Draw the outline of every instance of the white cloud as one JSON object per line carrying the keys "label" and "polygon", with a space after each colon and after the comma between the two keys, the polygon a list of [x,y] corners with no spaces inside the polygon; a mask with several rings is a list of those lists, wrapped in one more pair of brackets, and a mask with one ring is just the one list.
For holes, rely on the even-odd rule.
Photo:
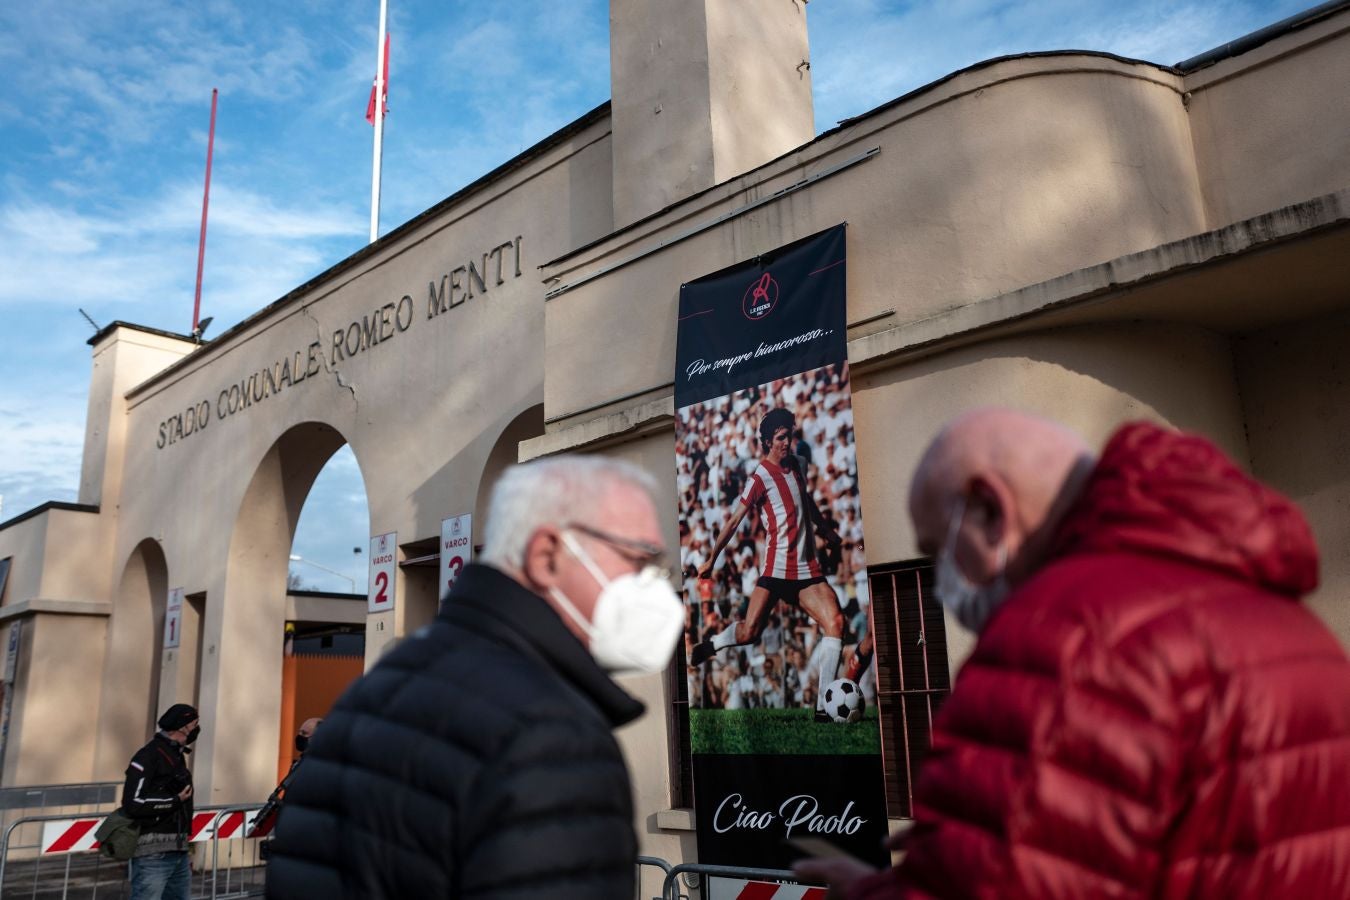
{"label": "white cloud", "polygon": [[[0,267],[10,276],[0,281],[0,306],[27,306],[40,296],[66,306],[116,303],[141,309],[121,309],[114,317],[145,321],[145,301],[171,295],[192,296],[200,218],[201,188],[183,183],[166,185],[162,194],[143,202],[134,199],[119,208],[85,212],[68,206],[22,200],[0,207]],[[210,290],[224,308],[240,318],[275,299],[331,263],[333,240],[350,245],[359,234],[361,216],[353,207],[292,207],[228,182],[213,186],[207,256]]]}
{"label": "white cloud", "polygon": [[914,4],[868,0],[828,0],[811,4],[809,14],[817,129],[822,130],[967,66],[1002,55],[1069,49],[1103,51],[1169,65],[1204,51],[1298,11],[1307,5],[1300,0],[1167,3],[1156,0],[1128,3],[1099,0],[1045,0],[1036,4],[967,0],[937,4]]}
{"label": "white cloud", "polygon": [[[0,447],[4,448],[5,462],[0,468],[0,493],[4,500],[0,520],[6,520],[51,499],[72,502],[77,499],[79,470],[83,449],[88,367],[75,365],[68,373],[53,373],[22,386],[9,383],[0,393]],[[73,356],[83,349],[71,330],[63,329]]]}
{"label": "white cloud", "polygon": [[[220,88],[203,306],[216,334],[362,247],[368,215],[371,130],[362,117],[375,65],[376,15],[367,0],[211,0],[172,4],[160,0],[49,1],[0,3],[0,66],[9,78],[0,105],[5,152],[0,158],[0,353],[0,484],[7,514],[46,499],[72,499],[78,479],[88,367],[87,328],[74,309],[82,306],[103,325],[116,318],[181,331],[190,324],[210,90]],[[605,100],[610,94],[607,4],[600,0],[521,0],[509,5],[453,4],[393,5],[390,105],[383,185],[385,230],[411,218]],[[936,5],[870,0],[817,0],[809,6],[817,123],[822,130],[972,63],[1007,53],[1071,48],[1101,50],[1171,64],[1306,7],[1307,0],[1197,2],[1049,0],[1038,4],[961,0]]]}

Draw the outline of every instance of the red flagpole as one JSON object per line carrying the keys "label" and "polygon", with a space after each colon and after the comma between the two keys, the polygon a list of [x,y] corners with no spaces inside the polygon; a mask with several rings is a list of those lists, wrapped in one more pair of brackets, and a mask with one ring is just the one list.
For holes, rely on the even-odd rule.
{"label": "red flagpole", "polygon": [[205,247],[214,136],[216,118],[218,90],[213,88],[204,193],[197,266],[192,331],[195,336],[198,329]]}

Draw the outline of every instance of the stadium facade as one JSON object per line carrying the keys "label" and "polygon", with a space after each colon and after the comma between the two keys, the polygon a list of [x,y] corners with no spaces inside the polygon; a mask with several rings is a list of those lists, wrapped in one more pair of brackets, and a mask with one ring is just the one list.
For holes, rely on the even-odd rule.
{"label": "stadium facade", "polygon": [[[507,463],[571,451],[600,452],[638,463],[661,480],[668,544],[678,546],[673,396],[676,309],[681,284],[847,221],[849,356],[870,569],[909,572],[916,553],[904,503],[909,472],[937,425],[967,407],[1000,403],[1056,417],[1100,442],[1124,419],[1146,418],[1205,433],[1306,510],[1323,552],[1322,584],[1309,605],[1350,644],[1350,389],[1350,3],[1331,3],[1176,67],[1081,51],[1008,56],[972,66],[814,136],[805,2],[612,0],[612,100],[207,343],[119,321],[95,335],[79,502],[47,504],[0,525],[0,560],[8,560],[0,613],[8,651],[4,786],[115,780],[152,727],[152,711],[181,700],[200,704],[204,732],[194,764],[202,804],[261,799],[276,782],[287,623],[334,623],[365,631],[365,665],[436,614],[441,520],[469,512],[480,535],[488,485]],[[288,553],[306,493],[329,457],[346,443],[355,454],[369,501],[371,535],[396,534],[395,608],[368,615],[366,600],[287,593]],[[682,674],[625,680],[650,712],[620,734],[634,774],[638,830],[645,852],[676,861],[695,857],[682,774]],[[892,722],[887,767],[903,769],[923,726]],[[971,639],[947,622],[944,653],[925,662],[953,672]],[[162,650],[169,589],[182,588],[179,646]],[[878,657],[879,678],[892,681],[898,649]],[[895,628],[913,612],[893,607]]]}

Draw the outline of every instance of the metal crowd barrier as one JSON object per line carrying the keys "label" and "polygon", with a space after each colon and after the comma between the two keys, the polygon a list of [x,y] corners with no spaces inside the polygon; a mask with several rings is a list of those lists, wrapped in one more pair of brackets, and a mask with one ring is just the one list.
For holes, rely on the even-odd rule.
{"label": "metal crowd barrier", "polygon": [[[43,828],[54,823],[71,823],[70,815],[27,816],[8,824],[0,838],[0,900],[79,900],[128,896],[127,863],[112,861],[89,849],[99,815],[82,817],[64,828]],[[206,828],[199,815],[209,814],[209,843],[201,838],[191,846],[192,869],[190,894],[191,900],[241,900],[265,895],[265,867],[260,855],[261,839],[244,838],[251,816],[262,804],[202,807],[193,820]],[[709,897],[710,877],[798,885],[791,871],[688,863],[675,865],[654,856],[638,856],[636,887],[639,900],[644,896],[641,877],[644,868],[655,869],[662,878],[661,895],[651,900],[690,900]],[[680,879],[683,875],[695,893],[681,893]],[[699,876],[697,882],[689,882],[689,875]]]}
{"label": "metal crowd barrier", "polygon": [[[193,900],[200,896],[212,900],[227,900],[231,898],[262,897],[265,892],[265,867],[261,858],[262,839],[244,838],[248,823],[247,814],[258,810],[262,804],[220,808],[212,825],[211,856],[211,893],[193,894]],[[221,858],[222,824],[236,814],[244,816],[244,823],[236,835],[226,836],[226,857],[224,861],[224,886],[221,885],[222,862]]]}
{"label": "metal crowd barrier", "polygon": [[644,867],[650,867],[659,870],[659,876],[663,879],[672,867],[668,862],[658,857],[638,856],[635,888],[637,900],[642,900],[643,896],[642,876]]}
{"label": "metal crowd barrier", "polygon": [[[690,863],[673,865],[658,857],[638,856],[637,861],[637,894],[640,899],[643,895],[641,876],[644,866],[659,869],[663,877],[661,894],[650,900],[708,900],[712,886],[709,878],[722,878],[741,881],[774,882],[784,885],[799,886],[803,885],[790,870],[769,869]],[[684,876],[687,886],[697,891],[693,894],[681,892],[680,881]],[[697,880],[690,882],[689,875],[697,876]],[[772,896],[761,892],[754,896]]]}
{"label": "metal crowd barrier", "polygon": [[706,898],[709,887],[708,879],[714,877],[752,881],[777,882],[795,885],[800,883],[792,871],[783,870],[685,863],[672,866],[666,874],[662,889],[660,900],[680,900],[678,877],[688,874],[699,874],[699,884]]}
{"label": "metal crowd barrier", "polygon": [[74,808],[75,812],[84,812],[86,806],[92,811],[101,807],[109,807],[118,803],[118,793],[124,783],[120,781],[41,785],[0,788],[0,811],[21,810],[25,811],[44,810],[56,807]]}
{"label": "metal crowd barrier", "polygon": [[[0,900],[96,900],[101,896],[111,900],[129,895],[126,863],[110,860],[91,850],[92,834],[103,814],[75,817],[72,825],[56,829],[56,823],[72,823],[71,815],[26,816],[9,823],[0,838]],[[192,869],[190,896],[192,900],[239,900],[239,898],[262,897],[265,890],[265,869],[260,856],[260,839],[245,838],[250,814],[262,805],[206,806],[195,811],[194,822],[210,833],[209,841],[200,838],[190,846]],[[210,814],[209,826],[199,815]],[[52,833],[60,833],[59,839],[51,840]]]}

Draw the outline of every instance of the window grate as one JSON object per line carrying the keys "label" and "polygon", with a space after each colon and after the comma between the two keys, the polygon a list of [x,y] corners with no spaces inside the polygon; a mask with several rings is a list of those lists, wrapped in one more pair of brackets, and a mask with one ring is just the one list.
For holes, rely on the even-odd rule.
{"label": "window grate", "polygon": [[668,758],[670,762],[670,807],[692,809],[694,805],[691,744],[689,716],[688,672],[685,645],[681,638],[668,673],[668,690],[671,702]]}
{"label": "window grate", "polygon": [[876,646],[877,681],[886,782],[886,797],[889,816],[908,819],[913,814],[913,787],[920,765],[931,744],[932,723],[950,688],[946,635],[942,610],[933,592],[933,566],[925,561],[869,567],[869,581]]}

